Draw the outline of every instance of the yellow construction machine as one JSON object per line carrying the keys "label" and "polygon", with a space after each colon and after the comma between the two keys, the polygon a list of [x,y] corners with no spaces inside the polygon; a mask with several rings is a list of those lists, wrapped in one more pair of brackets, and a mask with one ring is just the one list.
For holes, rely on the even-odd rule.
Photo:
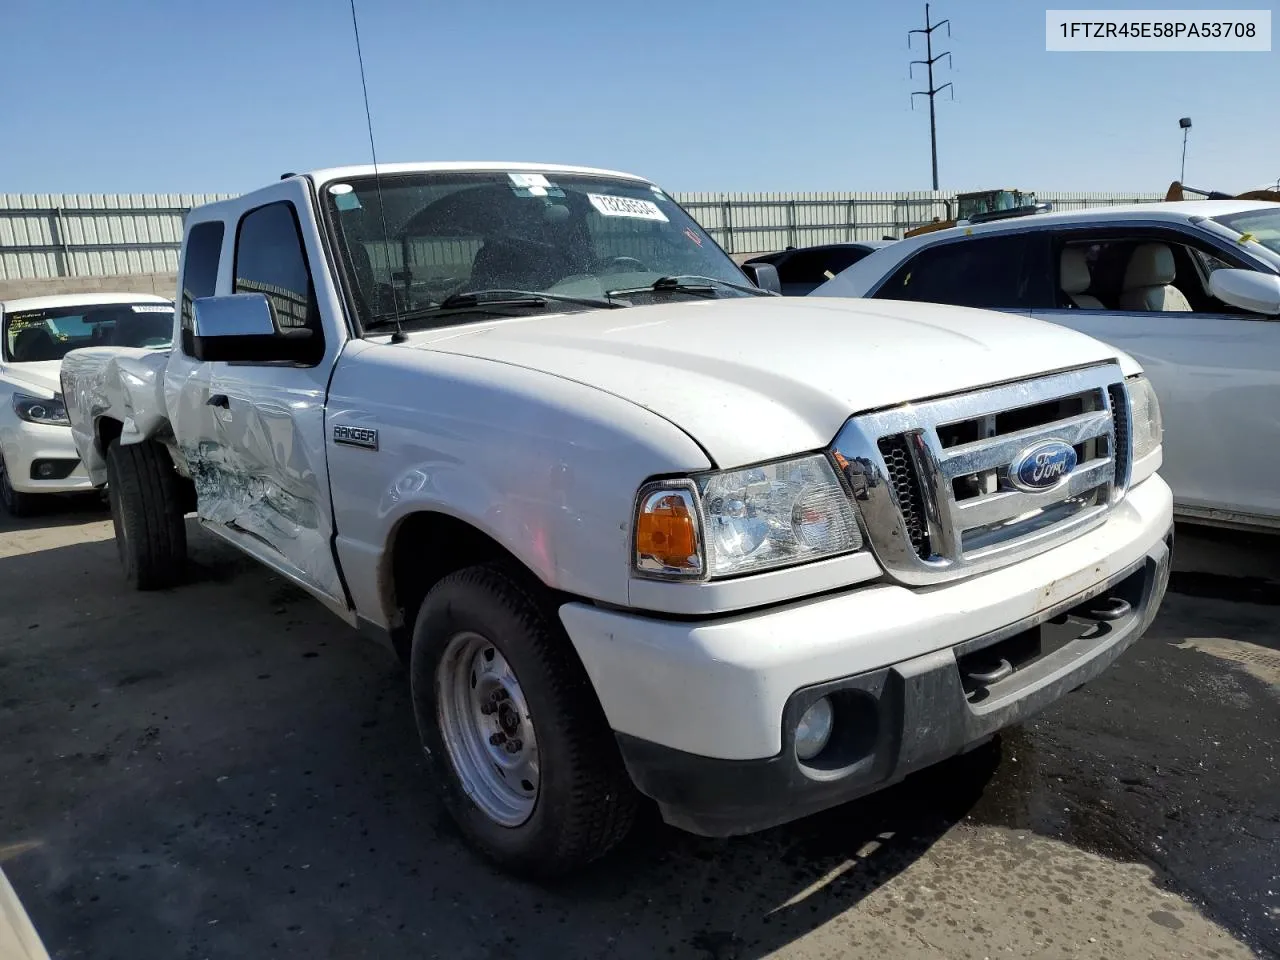
{"label": "yellow construction machine", "polygon": [[1165,195],[1165,201],[1182,201],[1196,197],[1186,197],[1186,193],[1196,194],[1199,198],[1216,200],[1221,199],[1235,199],[1280,202],[1280,183],[1274,188],[1263,188],[1234,195],[1217,191],[1207,191],[1187,186],[1177,181],[1173,181]]}
{"label": "yellow construction machine", "polygon": [[954,201],[943,201],[947,209],[947,216],[945,220],[936,219],[930,223],[904,231],[904,238],[953,227],[960,223],[975,223],[1047,211],[1050,205],[1038,203],[1034,193],[1011,188],[992,189],[958,194]]}

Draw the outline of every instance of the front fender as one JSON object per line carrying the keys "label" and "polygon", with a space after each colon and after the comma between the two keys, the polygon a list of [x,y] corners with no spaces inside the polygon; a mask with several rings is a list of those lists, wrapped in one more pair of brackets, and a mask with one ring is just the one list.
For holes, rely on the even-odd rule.
{"label": "front fender", "polygon": [[163,376],[169,352],[143,349],[98,347],[72,350],[63,359],[60,371],[61,384],[76,449],[95,486],[107,483],[105,452],[100,442],[99,422],[106,417],[121,424],[119,443],[130,444],[168,435],[169,427],[163,389]]}
{"label": "front fender", "polygon": [[[388,547],[398,526],[411,514],[430,511],[462,520],[499,543],[549,587],[586,597],[625,605],[630,572],[631,517],[637,490],[650,476],[707,470],[711,463],[697,444],[670,422],[623,399],[565,379],[492,361],[409,348],[363,343],[344,352],[331,386],[326,426],[329,469],[337,532],[337,551],[359,614],[383,627],[389,624]],[[334,430],[343,426],[377,430],[376,446],[333,442]],[[447,551],[450,544],[440,543],[430,549]]]}

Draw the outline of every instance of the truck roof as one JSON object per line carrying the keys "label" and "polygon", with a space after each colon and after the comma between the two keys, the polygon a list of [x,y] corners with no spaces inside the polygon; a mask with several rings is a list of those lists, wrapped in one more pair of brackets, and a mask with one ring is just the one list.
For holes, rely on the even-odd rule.
{"label": "truck roof", "polygon": [[[376,167],[379,174],[389,174],[452,171],[517,171],[589,174],[623,178],[648,183],[648,179],[633,174],[612,170],[578,166],[528,162],[470,161],[381,163]],[[349,178],[374,175],[374,167],[371,163],[318,169],[307,173],[318,184]]]}
{"label": "truck roof", "polygon": [[94,292],[90,293],[49,295],[0,301],[0,312],[11,313],[32,310],[120,303],[172,303],[172,299],[153,294],[121,292]]}

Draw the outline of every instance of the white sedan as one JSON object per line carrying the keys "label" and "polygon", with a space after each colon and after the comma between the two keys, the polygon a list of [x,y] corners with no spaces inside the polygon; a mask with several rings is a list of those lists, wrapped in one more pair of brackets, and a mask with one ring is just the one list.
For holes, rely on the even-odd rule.
{"label": "white sedan", "polygon": [[62,357],[70,350],[90,346],[169,347],[172,338],[173,302],[160,296],[126,293],[98,293],[38,297],[0,302],[0,501],[12,516],[30,514],[42,495],[93,490],[93,486],[80,461],[71,436],[59,378]]}
{"label": "white sedan", "polygon": [[814,290],[811,296],[914,300],[993,309],[1033,316],[1082,331],[1126,351],[1143,365],[1157,392],[1165,424],[1163,475],[1173,488],[1177,512],[1183,518],[1233,526],[1280,528],[1280,203],[1199,200],[1047,213],[958,227],[905,239],[878,250]]}

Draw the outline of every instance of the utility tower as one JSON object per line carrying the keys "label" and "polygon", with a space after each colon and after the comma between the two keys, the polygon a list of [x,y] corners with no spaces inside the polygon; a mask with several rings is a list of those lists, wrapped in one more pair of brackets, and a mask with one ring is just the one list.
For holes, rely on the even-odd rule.
{"label": "utility tower", "polygon": [[910,46],[915,34],[924,34],[926,41],[926,59],[912,61],[909,68],[910,75],[914,78],[914,65],[924,64],[927,68],[928,90],[912,92],[912,104],[914,108],[914,96],[928,96],[929,105],[932,166],[932,190],[939,190],[936,126],[935,97],[942,91],[952,87],[952,98],[954,94],[951,82],[935,88],[933,67],[935,63],[945,57],[951,66],[951,56],[949,50],[934,55],[932,48],[932,33],[943,26],[947,26],[947,34],[950,38],[949,19],[935,23],[931,21],[930,4],[926,3],[926,28],[909,31],[908,41]]}

